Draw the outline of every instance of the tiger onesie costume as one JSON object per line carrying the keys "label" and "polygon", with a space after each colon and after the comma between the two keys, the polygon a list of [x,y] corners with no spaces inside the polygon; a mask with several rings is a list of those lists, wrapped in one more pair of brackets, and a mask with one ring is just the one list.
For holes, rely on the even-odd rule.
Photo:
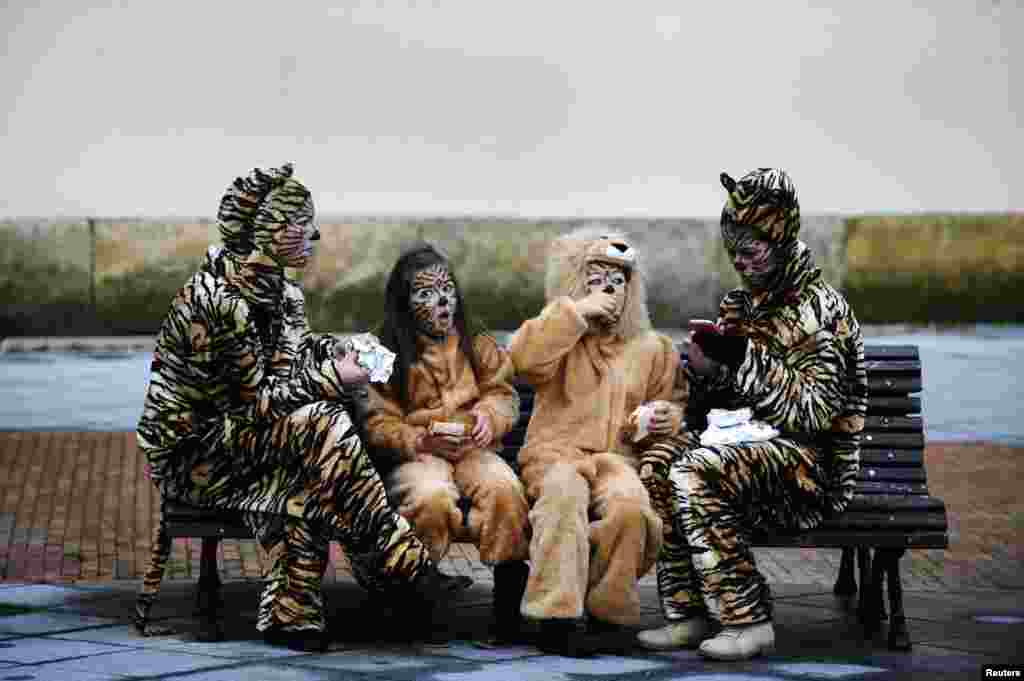
{"label": "tiger onesie costume", "polygon": [[[390,382],[371,385],[365,436],[391,500],[429,547],[434,561],[441,561],[453,541],[469,541],[477,546],[481,562],[494,568],[494,617],[492,633],[495,639],[513,641],[520,637],[520,603],[528,572],[529,521],[525,491],[514,469],[498,455],[502,440],[519,418],[519,397],[511,382],[514,369],[507,353],[490,334],[467,329],[468,310],[448,258],[430,243],[417,242],[404,249],[390,273],[385,292],[385,320],[380,334],[382,343],[396,353],[396,364]],[[432,424],[440,422],[456,422],[465,429],[462,436],[430,438]]]}
{"label": "tiger onesie costume", "polygon": [[[853,496],[859,465],[859,440],[866,413],[867,385],[862,333],[854,313],[842,295],[822,278],[806,245],[797,239],[800,221],[796,192],[786,172],[759,168],[737,182],[724,173],[721,179],[729,194],[721,219],[723,239],[746,286],[727,293],[720,305],[718,323],[725,335],[694,334],[691,345],[715,361],[703,376],[687,365],[680,373],[681,393],[686,396],[686,430],[652,445],[643,455],[642,476],[665,526],[664,541],[657,568],[658,592],[668,627],[639,634],[642,646],[660,649],[696,644],[706,636],[710,619],[722,624],[724,639],[703,641],[701,653],[720,659],[741,659],[771,648],[774,642],[771,593],[763,576],[757,571],[747,534],[755,525],[768,524],[803,529],[814,528],[827,514],[842,512]],[[774,427],[780,435],[764,441],[702,446],[699,440],[710,408],[737,409],[751,407],[756,418]]]}
{"label": "tiger onesie costume", "polygon": [[[379,589],[404,588],[433,569],[426,547],[412,532],[409,524],[389,507],[385,489],[361,443],[345,402],[352,397],[337,370],[334,337],[309,332],[301,288],[285,274],[285,267],[304,267],[319,236],[313,224],[313,204],[309,191],[293,177],[290,164],[237,178],[224,195],[217,215],[224,248],[211,247],[202,266],[176,295],[158,334],[137,440],[162,497],[209,508],[240,510],[272,561],[258,608],[257,628],[267,636],[273,632],[326,633],[321,587],[330,540],[339,541]],[[165,569],[172,543],[161,522],[137,604],[136,627],[144,633]]]}

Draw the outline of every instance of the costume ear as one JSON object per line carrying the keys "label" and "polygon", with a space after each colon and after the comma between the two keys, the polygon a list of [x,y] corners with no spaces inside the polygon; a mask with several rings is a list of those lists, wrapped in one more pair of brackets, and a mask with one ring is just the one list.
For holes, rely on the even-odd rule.
{"label": "costume ear", "polygon": [[735,191],[737,185],[736,181],[724,172],[720,174],[720,181],[724,188],[731,194]]}

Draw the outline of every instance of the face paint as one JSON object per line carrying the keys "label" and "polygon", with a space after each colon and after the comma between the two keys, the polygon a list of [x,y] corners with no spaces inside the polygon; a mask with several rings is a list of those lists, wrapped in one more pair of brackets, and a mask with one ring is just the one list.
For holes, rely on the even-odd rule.
{"label": "face paint", "polygon": [[284,228],[275,235],[274,248],[275,259],[285,267],[302,269],[307,265],[314,252],[313,242],[320,238],[319,232],[314,222],[313,200],[309,199],[290,216],[290,220]]}
{"label": "face paint", "polygon": [[616,302],[616,310],[612,318],[604,321],[604,326],[613,326],[620,318],[625,305],[626,288],[628,281],[626,273],[623,268],[600,262],[591,262],[586,265],[586,294],[600,291],[613,296]]}
{"label": "face paint", "polygon": [[722,228],[724,243],[733,265],[745,286],[752,291],[765,291],[771,289],[780,270],[776,249],[771,242],[755,237],[753,230],[746,226],[727,225]]}
{"label": "face paint", "polygon": [[454,319],[457,305],[455,284],[447,267],[440,265],[433,265],[418,271],[413,275],[410,288],[410,303],[415,322],[420,331],[432,337],[439,338],[449,335],[454,328]]}

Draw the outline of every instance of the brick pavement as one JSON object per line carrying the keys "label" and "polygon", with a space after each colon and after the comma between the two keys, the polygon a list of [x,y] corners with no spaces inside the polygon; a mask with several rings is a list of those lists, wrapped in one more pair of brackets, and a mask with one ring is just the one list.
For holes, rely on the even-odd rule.
{"label": "brick pavement", "polygon": [[[150,541],[158,519],[158,495],[145,475],[133,432],[26,432],[0,431],[0,581],[45,582],[92,582],[140,578],[148,560]],[[991,486],[1012,487],[1024,468],[1024,450],[973,445],[941,445],[928,463],[931,493],[946,499],[952,531],[950,550],[914,550],[902,561],[906,589],[939,590],[950,588],[1024,588],[1021,546],[1020,500],[1008,503]],[[757,549],[758,564],[770,583],[830,586],[838,570],[838,549]],[[265,558],[255,541],[227,539],[220,544],[222,575],[230,579],[259,579]],[[166,579],[194,579],[198,574],[200,540],[180,539],[175,540]],[[455,544],[443,568],[487,582],[492,577],[470,544]],[[973,508],[963,487],[983,485],[988,500],[999,499],[999,511]],[[348,578],[348,564],[337,544],[332,544],[328,581]],[[972,457],[996,457],[986,465],[972,465],[966,474],[951,469],[954,463],[972,461]],[[654,584],[653,574],[644,578],[644,584]],[[964,526],[971,530],[970,537],[961,537]]]}

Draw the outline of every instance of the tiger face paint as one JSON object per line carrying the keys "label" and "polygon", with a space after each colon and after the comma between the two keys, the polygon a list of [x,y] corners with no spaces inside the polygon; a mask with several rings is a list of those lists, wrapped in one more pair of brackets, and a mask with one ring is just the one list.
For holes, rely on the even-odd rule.
{"label": "tiger face paint", "polygon": [[601,262],[589,262],[586,267],[586,295],[596,292],[602,292],[612,296],[616,302],[616,310],[612,317],[603,319],[601,324],[606,327],[614,326],[621,317],[625,305],[626,289],[628,282],[628,277],[624,268]]}
{"label": "tiger face paint", "polygon": [[739,275],[745,287],[754,292],[771,290],[783,269],[778,256],[778,250],[772,242],[757,237],[752,227],[728,224],[721,227],[725,247],[730,257],[734,268]]}
{"label": "tiger face paint", "polygon": [[314,252],[313,242],[319,240],[320,234],[314,222],[314,211],[312,199],[308,198],[301,206],[289,215],[289,219],[283,228],[275,232],[269,246],[270,254],[281,266],[300,269],[304,268],[312,257]]}
{"label": "tiger face paint", "polygon": [[433,265],[414,272],[410,286],[410,305],[416,325],[420,332],[435,338],[447,337],[453,330],[457,304],[455,283],[448,269],[442,265]]}

